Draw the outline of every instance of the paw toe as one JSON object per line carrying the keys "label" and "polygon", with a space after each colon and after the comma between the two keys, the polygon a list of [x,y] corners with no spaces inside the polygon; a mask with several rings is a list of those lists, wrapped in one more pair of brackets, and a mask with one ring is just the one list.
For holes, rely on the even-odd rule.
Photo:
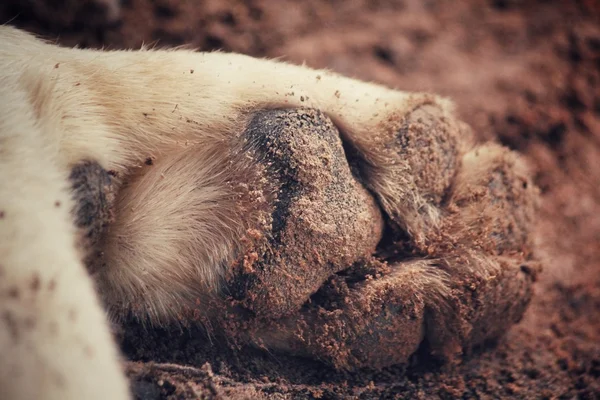
{"label": "paw toe", "polygon": [[425,104],[417,108],[406,116],[397,136],[397,151],[399,156],[409,164],[409,172],[413,178],[415,185],[421,194],[428,202],[439,205],[454,176],[460,162],[460,132],[457,125],[446,114],[442,108],[433,104]]}
{"label": "paw toe", "polygon": [[529,253],[532,245],[531,241],[534,228],[538,191],[531,181],[524,162],[514,153],[500,146],[488,144],[471,151],[465,155],[461,171],[457,176],[450,203],[460,211],[449,218],[456,237],[471,243],[479,242],[486,250],[499,254],[510,252],[518,252]]}
{"label": "paw toe", "polygon": [[267,327],[255,333],[268,347],[319,359],[339,369],[351,370],[364,367],[379,368],[406,362],[419,347],[424,339],[428,309],[441,309],[447,293],[445,284],[446,274],[427,260],[418,260],[390,265],[373,260],[357,264],[345,273],[333,276],[298,314],[275,323],[276,328]]}
{"label": "paw toe", "polygon": [[373,157],[362,169],[365,182],[377,196],[382,207],[394,222],[418,241],[431,230],[437,229],[441,215],[439,207],[444,200],[461,163],[461,156],[470,143],[470,136],[462,124],[456,120],[446,103],[434,97],[428,97],[406,114],[402,118],[394,129],[395,135],[379,149],[380,157]]}

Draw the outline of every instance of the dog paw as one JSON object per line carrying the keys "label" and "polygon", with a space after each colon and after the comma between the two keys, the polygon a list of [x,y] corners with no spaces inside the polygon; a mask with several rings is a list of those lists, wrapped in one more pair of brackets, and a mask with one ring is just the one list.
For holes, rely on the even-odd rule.
{"label": "dog paw", "polygon": [[[440,105],[427,103],[407,113],[398,125],[397,136],[380,148],[383,162],[379,165],[362,160],[350,143],[337,143],[335,152],[322,142],[325,137],[338,138],[336,130],[322,115],[310,111],[268,112],[253,120],[252,136],[258,134],[279,160],[262,160],[286,176],[277,182],[298,182],[297,175],[308,177],[297,188],[308,196],[291,195],[297,204],[285,214],[286,233],[293,241],[280,241],[266,251],[251,250],[259,254],[251,274],[259,276],[247,289],[245,303],[253,316],[267,317],[257,324],[228,330],[243,331],[248,339],[264,347],[320,359],[339,368],[380,367],[405,362],[421,346],[427,346],[429,352],[448,359],[472,347],[499,336],[521,318],[532,295],[532,286],[540,266],[534,259],[532,240],[537,194],[524,163],[517,154],[495,144],[474,145],[467,128]],[[282,142],[293,138],[311,144],[313,151],[298,145],[282,149]],[[388,226],[382,236],[381,213]],[[325,226],[332,235],[322,235]],[[330,134],[324,135],[323,126],[328,127]],[[358,182],[371,190],[366,192]],[[291,164],[279,164],[284,159]]]}
{"label": "dog paw", "polygon": [[[377,140],[352,142],[321,112],[310,109],[255,111],[244,129],[230,137],[216,137],[182,145],[172,151],[146,160],[133,175],[113,178],[111,222],[101,227],[101,264],[93,276],[111,316],[131,316],[154,323],[203,324],[214,334],[225,336],[230,343],[249,343],[275,350],[317,358],[338,368],[380,367],[405,362],[422,346],[445,359],[502,334],[508,327],[520,319],[530,299],[539,266],[534,257],[532,240],[537,194],[523,161],[514,152],[495,144],[474,145],[468,127],[455,119],[446,104],[429,96],[386,125],[394,134],[379,135]],[[106,176],[86,168],[86,181]]]}

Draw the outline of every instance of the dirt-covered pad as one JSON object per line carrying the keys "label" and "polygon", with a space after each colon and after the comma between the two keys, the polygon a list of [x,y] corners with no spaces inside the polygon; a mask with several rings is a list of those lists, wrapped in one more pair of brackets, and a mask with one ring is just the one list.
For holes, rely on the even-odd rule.
{"label": "dirt-covered pad", "polygon": [[600,388],[600,175],[600,7],[595,0],[551,1],[490,0],[453,2],[408,0],[388,1],[328,1],[206,0],[202,2],[133,0],[121,1],[120,22],[96,20],[88,25],[77,12],[57,19],[55,11],[31,12],[31,5],[42,0],[7,0],[0,4],[1,19],[60,40],[61,44],[111,48],[138,47],[143,43],[166,45],[190,43],[204,50],[219,48],[261,56],[281,56],[316,67],[328,67],[351,76],[373,80],[406,90],[425,90],[451,96],[457,103],[461,116],[481,139],[494,139],[526,155],[535,172],[535,183],[542,189],[541,220],[537,244],[544,268],[536,286],[536,293],[524,318],[499,341],[475,350],[457,364],[440,364],[418,353],[413,365],[388,368],[381,371],[361,370],[352,374],[338,372],[315,361],[243,348],[236,351],[199,332],[146,330],[138,326],[129,326],[123,340],[124,353],[131,359],[126,366],[135,394],[142,399],[243,398],[549,398],[597,398]]}

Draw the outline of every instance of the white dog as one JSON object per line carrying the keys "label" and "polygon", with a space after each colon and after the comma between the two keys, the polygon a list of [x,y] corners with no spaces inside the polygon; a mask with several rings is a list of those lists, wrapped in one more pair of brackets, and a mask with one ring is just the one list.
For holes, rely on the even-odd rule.
{"label": "white dog", "polygon": [[[98,51],[61,48],[5,25],[0,31],[0,397],[7,399],[127,399],[130,393],[101,303],[115,321],[130,316],[155,324],[197,320],[230,337],[235,329],[220,323],[224,314],[254,323],[244,334],[249,343],[319,358],[340,368],[377,367],[405,361],[426,338],[432,351],[447,355],[502,333],[508,324],[519,319],[529,299],[536,268],[531,266],[531,230],[537,194],[518,155],[494,144],[474,145],[467,127],[455,119],[451,102],[433,95],[403,92],[309,68],[233,54],[196,52],[185,50]],[[367,299],[358,307],[318,312],[305,302],[333,274],[370,259],[383,235],[385,225],[412,248],[412,258],[391,260],[382,276],[370,277],[352,286],[347,298]],[[329,334],[340,345],[335,351],[318,340]],[[314,109],[293,113],[271,109]],[[309,121],[293,125],[295,117]]]}

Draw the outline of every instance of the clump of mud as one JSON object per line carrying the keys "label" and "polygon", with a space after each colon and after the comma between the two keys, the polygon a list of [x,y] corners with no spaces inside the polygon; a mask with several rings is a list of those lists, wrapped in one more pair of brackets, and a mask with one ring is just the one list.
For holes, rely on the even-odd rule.
{"label": "clump of mud", "polygon": [[353,176],[347,163],[339,133],[330,120],[315,110],[261,112],[254,116],[245,132],[246,152],[254,154],[255,162],[267,166],[268,181],[274,188],[272,222],[268,242],[260,248],[250,248],[244,260],[233,274],[228,290],[235,299],[243,299],[243,306],[257,316],[273,318],[287,315],[298,310],[310,295],[315,292],[328,277],[359,260],[370,258],[382,236],[383,224],[382,216],[374,199]]}
{"label": "clump of mud", "polygon": [[114,220],[113,205],[115,198],[115,186],[113,182],[113,176],[96,162],[88,161],[83,161],[72,168],[69,178],[75,208],[71,211],[75,218],[75,225],[80,230],[79,247],[86,256],[84,262],[90,275],[102,266],[103,258],[101,250],[103,243],[103,238],[110,223]]}

